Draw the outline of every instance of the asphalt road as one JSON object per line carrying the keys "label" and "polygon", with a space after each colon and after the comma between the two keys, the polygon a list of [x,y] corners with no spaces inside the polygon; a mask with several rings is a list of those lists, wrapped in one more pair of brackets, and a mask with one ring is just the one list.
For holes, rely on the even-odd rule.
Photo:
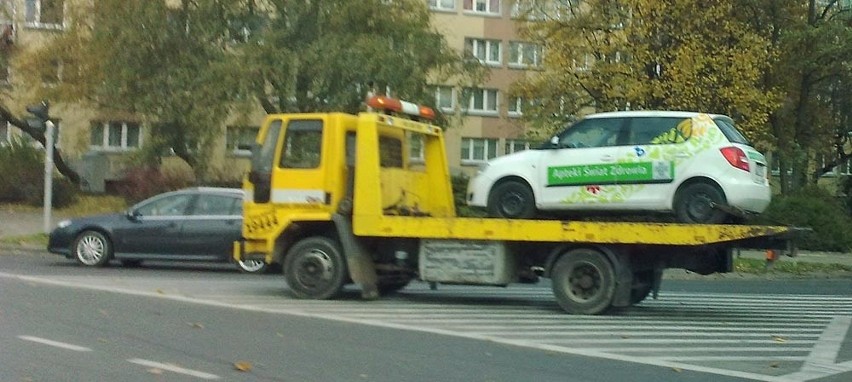
{"label": "asphalt road", "polygon": [[[647,301],[631,309],[606,316],[587,317],[562,314],[545,285],[496,288],[441,286],[435,292],[421,284],[414,284],[395,297],[373,302],[359,301],[354,291],[337,301],[301,301],[288,298],[280,275],[257,276],[238,274],[229,267],[150,264],[138,269],[117,267],[88,269],[57,256],[40,253],[7,251],[0,256],[0,381],[169,380],[396,381],[527,381],[658,381],[791,380],[849,381],[852,377],[852,282],[845,280],[708,280],[666,281],[660,299]],[[239,371],[234,365],[242,360],[251,370]]]}

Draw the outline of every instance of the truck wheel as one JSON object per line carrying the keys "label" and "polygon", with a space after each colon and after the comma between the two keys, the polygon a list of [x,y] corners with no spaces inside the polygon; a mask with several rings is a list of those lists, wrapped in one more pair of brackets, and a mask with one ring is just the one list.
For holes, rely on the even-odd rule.
{"label": "truck wheel", "polygon": [[559,305],[566,311],[573,314],[600,314],[610,308],[615,293],[616,285],[615,273],[612,265],[603,253],[589,249],[575,249],[564,254],[556,262],[551,270],[552,288]]}
{"label": "truck wheel", "polygon": [[527,219],[535,216],[536,210],[534,196],[533,192],[527,185],[517,181],[507,181],[497,185],[490,193],[487,205],[487,210],[491,216],[496,217],[518,219]]}
{"label": "truck wheel", "polygon": [[72,249],[75,258],[82,264],[87,266],[100,267],[104,266],[108,263],[112,256],[112,243],[107,237],[98,231],[89,230],[81,233],[74,242]]}
{"label": "truck wheel", "polygon": [[726,202],[723,192],[715,186],[704,182],[697,182],[685,186],[678,191],[675,196],[673,208],[678,221],[684,223],[707,224],[721,224],[726,220],[727,214],[723,211],[714,207],[717,204],[723,204]]}
{"label": "truck wheel", "polygon": [[287,253],[284,265],[284,273],[287,283],[295,297],[303,299],[329,299],[335,297],[341,290],[347,278],[347,272],[346,263],[339,245],[336,241],[324,236],[316,236],[304,239],[295,244]]}

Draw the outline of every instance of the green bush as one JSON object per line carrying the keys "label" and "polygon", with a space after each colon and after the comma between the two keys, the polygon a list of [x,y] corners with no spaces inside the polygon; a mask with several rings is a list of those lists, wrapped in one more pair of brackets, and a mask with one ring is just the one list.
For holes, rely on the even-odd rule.
{"label": "green bush", "polygon": [[801,190],[793,194],[784,196],[776,196],[766,211],[753,221],[758,224],[789,225],[810,228],[814,231],[804,234],[797,242],[799,248],[808,250],[845,252],[852,250],[852,219],[842,204],[834,195],[819,187],[813,186]]}
{"label": "green bush", "polygon": [[486,212],[482,209],[468,206],[466,202],[466,193],[468,182],[470,178],[464,174],[460,174],[451,177],[454,200],[457,213],[458,216],[467,217],[482,217],[486,216]]}
{"label": "green bush", "polygon": [[[44,160],[43,151],[26,142],[19,140],[14,140],[7,145],[0,146],[0,170],[3,180],[0,184],[0,202],[11,203],[21,203],[36,206],[43,206],[44,186]],[[78,199],[78,189],[74,184],[62,177],[53,177],[52,206],[60,208],[73,204]]]}

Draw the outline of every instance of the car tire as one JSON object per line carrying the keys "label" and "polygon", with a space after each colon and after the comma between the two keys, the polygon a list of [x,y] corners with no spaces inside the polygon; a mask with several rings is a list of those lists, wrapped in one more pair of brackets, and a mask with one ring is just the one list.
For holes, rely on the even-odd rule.
{"label": "car tire", "polygon": [[250,260],[244,261],[240,260],[235,262],[236,265],[239,271],[243,273],[260,274],[266,273],[270,267],[264,261],[256,260]]}
{"label": "car tire", "polygon": [[536,213],[535,201],[533,192],[527,185],[521,182],[512,180],[500,183],[492,189],[488,199],[487,208],[489,215],[493,217],[516,219],[526,219],[533,218]]}
{"label": "car tire", "polygon": [[81,233],[75,240],[72,247],[72,251],[77,261],[86,266],[101,267],[106,265],[112,257],[112,243],[105,235],[100,232],[92,230],[88,230]]}
{"label": "car tire", "polygon": [[293,295],[301,299],[316,299],[321,300],[330,299],[338,295],[348,279],[348,272],[346,262],[338,242],[325,236],[315,236],[303,239],[294,245],[287,253],[284,264],[284,275],[287,283]]}
{"label": "car tire", "polygon": [[725,195],[717,186],[703,182],[695,182],[687,185],[681,188],[676,194],[673,209],[677,220],[682,223],[701,224],[721,224],[728,218],[727,213],[714,207],[714,205],[724,205],[726,201]]}

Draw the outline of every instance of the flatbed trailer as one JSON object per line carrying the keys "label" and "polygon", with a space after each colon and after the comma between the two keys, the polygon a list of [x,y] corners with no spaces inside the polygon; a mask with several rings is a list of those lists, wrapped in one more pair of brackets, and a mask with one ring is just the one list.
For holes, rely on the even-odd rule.
{"label": "flatbed trailer", "polygon": [[384,97],[374,97],[367,103],[381,112],[270,115],[266,118],[253,149],[252,169],[243,184],[248,196],[244,205],[243,238],[233,246],[236,260],[254,259],[280,265],[293,295],[300,298],[327,299],[335,297],[348,282],[360,285],[363,298],[372,299],[405,287],[413,278],[436,284],[504,285],[550,278],[556,300],[567,313],[597,314],[638,303],[659,289],[663,270],[676,267],[702,274],[731,272],[733,265],[732,251],[737,247],[791,249],[797,228],[781,226],[709,225],[633,222],[603,222],[456,217],[442,129],[414,119],[430,114],[427,109]]}

